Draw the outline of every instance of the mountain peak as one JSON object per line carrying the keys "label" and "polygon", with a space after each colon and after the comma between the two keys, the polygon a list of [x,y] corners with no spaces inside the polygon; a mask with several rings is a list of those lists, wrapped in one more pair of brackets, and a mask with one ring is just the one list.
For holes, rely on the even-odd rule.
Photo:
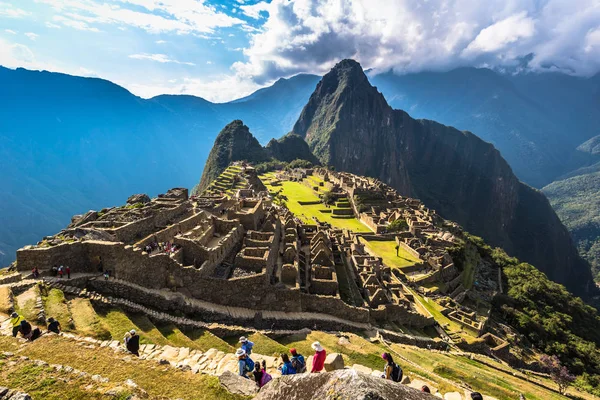
{"label": "mountain peak", "polygon": [[257,163],[268,161],[269,157],[266,151],[252,134],[247,126],[240,120],[234,120],[223,128],[217,136],[206,163],[199,186],[194,189],[194,193],[199,193],[204,189],[222,172],[226,169],[229,164],[235,161],[247,161]]}

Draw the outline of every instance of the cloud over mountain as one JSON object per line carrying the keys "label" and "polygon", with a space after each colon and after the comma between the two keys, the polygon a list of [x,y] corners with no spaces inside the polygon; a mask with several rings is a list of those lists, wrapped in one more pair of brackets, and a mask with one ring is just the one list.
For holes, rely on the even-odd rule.
{"label": "cloud over mountain", "polygon": [[460,66],[515,67],[528,55],[528,67],[534,70],[559,70],[578,75],[592,75],[600,71],[600,4],[595,0],[487,0],[432,0],[427,2],[408,0],[274,0],[240,8],[251,18],[264,19],[262,30],[252,36],[250,46],[244,51],[249,61],[236,63],[233,68],[241,76],[250,77],[258,83],[267,82],[277,77],[302,72],[324,73],[338,60],[345,58],[356,58],[366,67],[381,70],[394,69],[398,73],[426,70],[444,70]]}

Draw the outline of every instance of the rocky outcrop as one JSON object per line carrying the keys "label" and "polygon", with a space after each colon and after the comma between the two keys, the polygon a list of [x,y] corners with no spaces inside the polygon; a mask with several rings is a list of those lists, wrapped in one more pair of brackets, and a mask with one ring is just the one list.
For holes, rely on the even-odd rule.
{"label": "rocky outcrop", "polygon": [[595,291],[588,263],[580,258],[567,231],[558,218],[543,194],[519,182],[509,166],[496,149],[469,132],[462,132],[429,120],[415,120],[404,111],[392,109],[375,87],[371,86],[360,65],[353,60],[344,60],[337,64],[320,82],[293,128],[293,132],[305,138],[310,148],[323,164],[333,166],[339,170],[378,178],[396,189],[403,195],[418,198],[445,218],[456,221],[468,231],[483,237],[490,244],[504,248],[508,253],[534,265],[555,281],[563,284],[578,295],[585,296]]}
{"label": "rocky outcrop", "polygon": [[206,162],[199,185],[194,190],[195,193],[199,193],[203,190],[217,177],[226,169],[229,164],[235,161],[246,161],[256,163],[264,162],[269,160],[269,156],[267,152],[250,132],[248,127],[240,120],[234,120],[223,128],[216,138],[213,146]]}
{"label": "rocky outcrop", "polygon": [[331,372],[316,374],[304,374],[284,376],[271,382],[261,389],[255,400],[277,400],[284,399],[305,400],[313,399],[328,400],[423,400],[435,399],[435,397],[418,391],[395,382],[364,374],[352,369],[345,369]]}
{"label": "rocky outcrop", "polygon": [[254,395],[257,391],[257,387],[254,381],[249,379],[244,378],[230,371],[226,371],[221,375],[219,377],[219,381],[221,385],[231,393],[238,394],[246,396],[250,396]]}
{"label": "rocky outcrop", "polygon": [[316,165],[319,164],[319,161],[310,150],[308,145],[301,136],[293,134],[288,134],[279,139],[273,139],[267,144],[266,149],[272,157],[278,160],[286,162],[290,162],[297,159],[309,161]]}
{"label": "rocky outcrop", "polygon": [[26,393],[14,390],[12,390],[6,387],[0,387],[0,400],[29,400],[33,399]]}
{"label": "rocky outcrop", "polygon": [[140,203],[144,204],[149,202],[151,201],[150,197],[146,194],[134,194],[127,199],[127,204],[135,204]]}

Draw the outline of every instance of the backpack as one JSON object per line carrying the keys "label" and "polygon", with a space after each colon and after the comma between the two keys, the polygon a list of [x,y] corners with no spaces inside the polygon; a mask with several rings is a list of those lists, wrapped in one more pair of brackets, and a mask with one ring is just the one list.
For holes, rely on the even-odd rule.
{"label": "backpack", "polygon": [[302,373],[306,372],[306,363],[300,360],[299,357],[293,357],[291,361],[292,367],[295,369],[296,373]]}
{"label": "backpack", "polygon": [[252,360],[248,357],[246,357],[245,361],[246,366],[246,370],[247,372],[251,372],[254,371],[255,365],[254,361]]}
{"label": "backpack", "polygon": [[402,380],[403,376],[403,372],[401,367],[394,363],[391,375],[392,380],[395,382],[399,382]]}
{"label": "backpack", "polygon": [[260,382],[260,386],[261,388],[265,385],[272,380],[272,376],[265,371],[267,370],[262,370],[262,374],[263,372]]}

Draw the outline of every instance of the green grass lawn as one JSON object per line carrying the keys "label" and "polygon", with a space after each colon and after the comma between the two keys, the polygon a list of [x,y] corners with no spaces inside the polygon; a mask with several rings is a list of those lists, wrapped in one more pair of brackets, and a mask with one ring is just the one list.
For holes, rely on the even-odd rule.
{"label": "green grass lawn", "polygon": [[[454,381],[467,383],[483,393],[501,399],[517,399],[520,393],[524,394],[526,399],[542,400],[567,399],[554,391],[528,381],[522,373],[511,370],[504,372],[507,367],[503,365],[490,360],[486,363],[497,366],[494,368],[472,359],[450,354],[429,352],[412,346],[392,345],[393,349],[404,357],[441,376]],[[535,378],[543,385],[554,389],[555,385],[548,379]],[[577,393],[578,396],[585,398],[592,398],[591,395]],[[576,392],[571,388],[571,394]]]}
{"label": "green grass lawn", "polygon": [[[164,398],[194,400],[205,400],[220,399],[225,400],[244,399],[245,397],[231,394],[221,387],[216,377],[203,374],[193,374],[168,367],[162,366],[154,361],[141,360],[134,357],[129,361],[123,359],[123,354],[114,352],[109,349],[97,347],[93,349],[77,346],[75,342],[59,336],[42,336],[41,338],[23,347],[19,347],[19,342],[11,337],[0,337],[0,351],[9,351],[35,359],[57,364],[73,367],[91,374],[98,374],[109,379],[109,383],[114,382],[123,382],[130,379],[148,392],[149,398]],[[12,379],[15,388],[34,388],[40,382],[39,378],[45,377],[34,374],[27,374],[20,383]],[[66,395],[53,398],[85,399],[94,397],[83,397]],[[69,391],[64,393],[76,390],[74,385],[64,385]],[[5,369],[0,366],[0,381],[5,381],[2,377]],[[44,399],[51,398],[42,395],[34,398]],[[56,389],[64,387],[57,383]],[[47,384],[55,385],[55,381]],[[40,393],[38,388],[34,393]]]}
{"label": "green grass lawn", "polygon": [[[173,346],[180,346],[177,340],[185,340],[185,345],[181,342],[184,346],[203,351],[207,351],[208,349],[213,348],[228,353],[234,352],[236,350],[222,339],[205,330],[198,329],[181,331],[179,333],[184,335],[188,339],[186,340],[180,337],[178,333],[169,332],[164,326],[159,326],[159,329],[164,336],[170,341],[171,341]],[[169,329],[173,329],[171,324]],[[177,339],[175,335],[179,336]]]}
{"label": "green grass lawn", "polygon": [[[289,348],[266,336],[262,334],[257,332],[252,334],[247,338],[254,343],[253,353],[269,356],[279,357],[281,353],[288,353]],[[234,348],[240,347],[239,340],[239,336],[230,336],[223,339]]]}
{"label": "green grass lawn", "polygon": [[69,301],[71,313],[75,327],[75,331],[80,335],[93,337],[97,339],[107,340],[112,338],[108,327],[98,316],[89,299],[81,298],[75,298]]}
{"label": "green grass lawn", "polygon": [[270,191],[277,191],[281,190],[281,194],[287,197],[286,203],[289,210],[295,215],[308,223],[314,223],[313,217],[316,217],[319,221],[328,223],[337,228],[344,229],[348,229],[357,232],[371,232],[370,229],[355,218],[333,218],[332,213],[322,212],[320,210],[331,211],[334,207],[328,209],[323,204],[305,205],[298,204],[298,201],[307,202],[319,201],[318,195],[309,187],[299,182],[283,181],[280,186],[272,186],[266,185]]}
{"label": "green grass lawn", "polygon": [[411,266],[421,261],[417,258],[401,247],[398,249],[398,253],[396,253],[396,241],[379,241],[371,240],[371,241],[361,238],[361,239],[374,253],[383,258],[383,263],[392,268],[396,268],[401,269],[408,266]]}
{"label": "green grass lawn", "polygon": [[69,310],[67,301],[62,291],[58,289],[53,288],[49,290],[44,298],[46,316],[55,318],[60,324],[62,329],[66,331],[72,331],[75,327]]}

